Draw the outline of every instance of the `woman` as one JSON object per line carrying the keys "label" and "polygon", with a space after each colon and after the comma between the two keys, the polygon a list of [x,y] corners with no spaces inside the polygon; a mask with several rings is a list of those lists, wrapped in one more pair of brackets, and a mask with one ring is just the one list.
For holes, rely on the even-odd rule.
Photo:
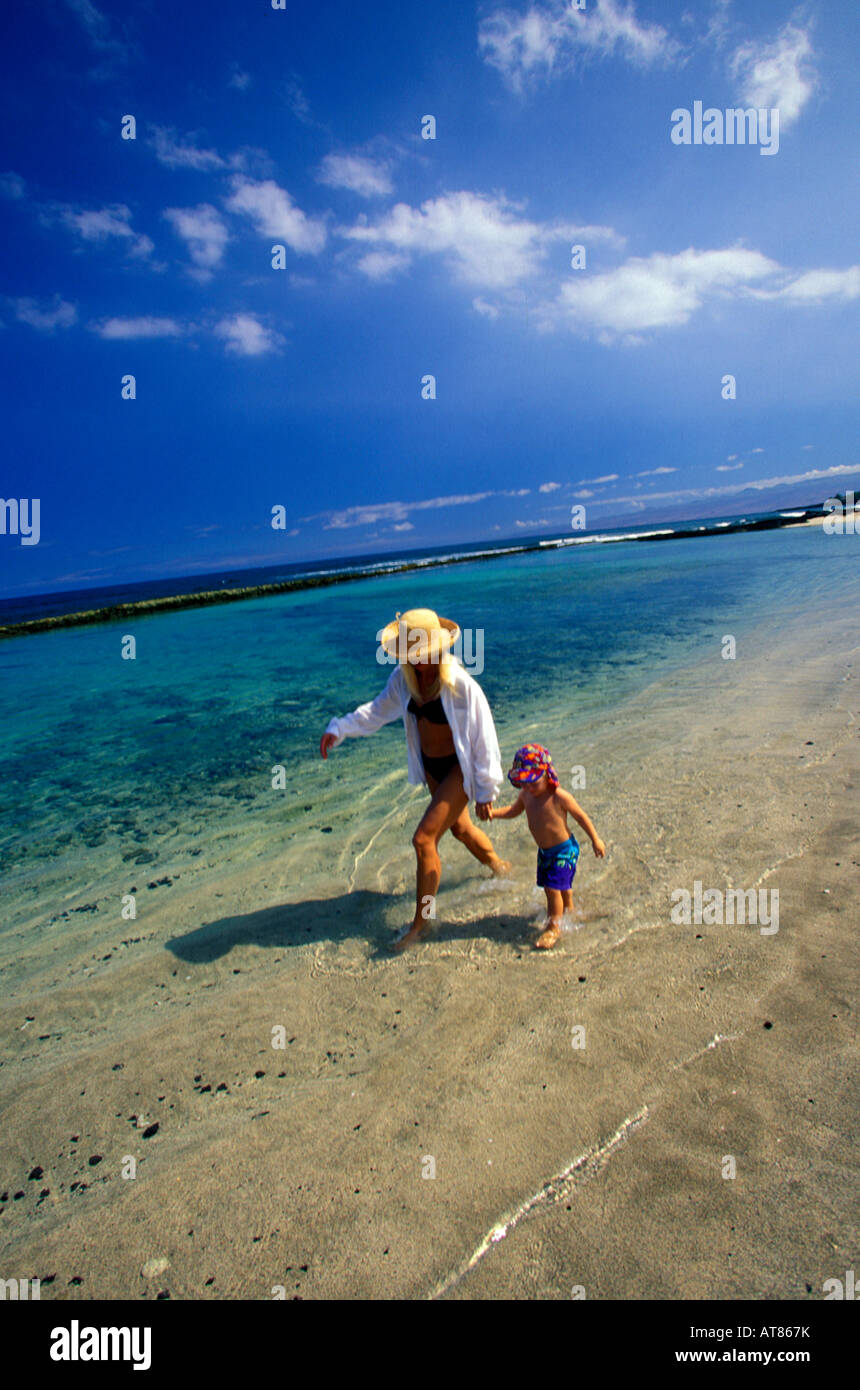
{"label": "woman", "polygon": [[469,819],[468,802],[474,798],[478,816],[485,821],[503,778],[499,746],[491,713],[481,688],[450,651],[460,632],[457,624],[425,608],[402,613],[377,635],[383,652],[398,663],[381,694],[349,715],[331,720],[319,746],[323,758],[346,737],[364,736],[402,716],[406,732],[409,782],[428,786],[432,797],[412,839],[417,857],[416,911],[413,923],[397,941],[394,949],[402,950],[418,942],[428,929],[428,918],[435,917],[435,899],[442,871],[437,845],[447,829],[481,862],[498,874],[508,873],[511,865],[497,856],[487,835]]}

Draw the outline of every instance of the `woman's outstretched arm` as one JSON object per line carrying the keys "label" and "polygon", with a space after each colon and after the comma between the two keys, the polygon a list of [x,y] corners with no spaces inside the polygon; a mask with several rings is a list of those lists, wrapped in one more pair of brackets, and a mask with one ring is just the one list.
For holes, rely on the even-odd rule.
{"label": "woman's outstretched arm", "polygon": [[329,750],[337,746],[345,738],[369,735],[384,725],[402,716],[403,706],[400,683],[404,679],[398,667],[392,674],[384,688],[375,699],[360,706],[351,713],[331,720],[321,740],[320,749],[322,757],[326,758]]}

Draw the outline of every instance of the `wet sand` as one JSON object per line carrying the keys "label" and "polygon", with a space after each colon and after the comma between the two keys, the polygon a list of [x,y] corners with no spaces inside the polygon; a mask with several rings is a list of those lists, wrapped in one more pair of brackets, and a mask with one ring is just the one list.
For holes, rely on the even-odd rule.
{"label": "wet sand", "polygon": [[[98,902],[66,947],[62,917],[38,942],[21,933],[3,945],[1,1207],[2,1277],[40,1278],[42,1298],[270,1298],[281,1287],[288,1298],[565,1298],[578,1286],[588,1298],[822,1298],[822,1282],[855,1266],[858,1246],[857,840],[857,623],[836,606],[742,644],[734,662],[719,656],[662,681],[581,731],[542,725],[543,740],[586,768],[588,789],[575,792],[609,846],[602,862],[583,844],[575,891],[582,923],[549,954],[531,949],[541,898],[533,889],[534,847],[519,821],[491,826],[494,843],[515,862],[515,882],[500,886],[451,841],[434,938],[400,959],[390,953],[391,933],[411,916],[411,832],[425,799],[391,780],[368,788],[368,805],[381,807],[378,836],[351,837],[348,806],[322,848],[238,871],[217,858],[181,880],[141,889],[137,921],[120,921],[118,905]],[[670,894],[699,880],[707,888],[779,888],[779,932],[764,936],[755,925],[674,925]],[[572,1048],[573,1025],[585,1027],[585,1047]]]}

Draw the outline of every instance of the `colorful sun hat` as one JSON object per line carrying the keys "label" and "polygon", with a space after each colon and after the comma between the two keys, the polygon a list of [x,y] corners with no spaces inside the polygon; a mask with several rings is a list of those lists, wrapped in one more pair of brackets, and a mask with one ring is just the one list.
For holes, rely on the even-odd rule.
{"label": "colorful sun hat", "polygon": [[521,747],[515,754],[512,767],[508,774],[509,781],[516,787],[539,780],[545,772],[552,786],[558,786],[559,779],[552,764],[551,755],[546,748],[538,744],[531,743]]}
{"label": "colorful sun hat", "polygon": [[388,624],[378,635],[380,645],[387,655],[395,657],[399,663],[438,663],[441,657],[449,651],[460,635],[459,626],[451,620],[441,618],[431,609],[413,609],[402,614],[397,613],[394,621]]}

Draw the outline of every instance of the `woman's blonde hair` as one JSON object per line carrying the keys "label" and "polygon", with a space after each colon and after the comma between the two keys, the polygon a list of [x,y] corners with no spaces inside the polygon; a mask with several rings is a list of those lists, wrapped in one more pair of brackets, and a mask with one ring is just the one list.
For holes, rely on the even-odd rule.
{"label": "woman's blonde hair", "polygon": [[419,685],[414,666],[409,661],[401,662],[401,666],[406,682],[411,694],[420,702],[435,699],[440,693],[442,684],[452,691],[456,690],[457,674],[457,664],[450,654],[443,654],[438,665],[438,676],[432,688],[428,691],[422,691]]}

